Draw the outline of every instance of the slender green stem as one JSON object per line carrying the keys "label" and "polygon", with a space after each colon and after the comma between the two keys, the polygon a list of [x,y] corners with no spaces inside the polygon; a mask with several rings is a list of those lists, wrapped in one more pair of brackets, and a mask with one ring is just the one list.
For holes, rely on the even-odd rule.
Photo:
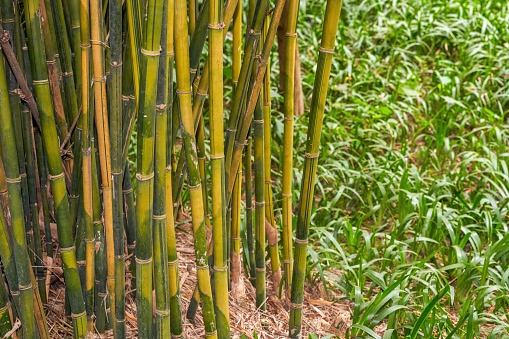
{"label": "slender green stem", "polygon": [[122,0],[111,0],[109,3],[109,18],[110,74],[109,107],[112,173],[113,223],[115,268],[115,333],[117,338],[126,338],[125,309],[125,264],[123,212],[124,204],[122,191],[124,162],[123,151],[123,123],[122,100],[122,72],[123,68],[122,63]]}
{"label": "slender green stem", "polygon": [[152,290],[153,226],[154,164],[156,109],[156,102],[162,21],[163,2],[159,0],[148,0],[146,24],[144,31],[144,38],[143,47],[141,51],[142,71],[140,75],[139,110],[138,115],[137,187],[136,212],[138,220],[136,246],[136,260],[137,264],[136,271],[138,322],[138,334],[140,338],[152,338]]}
{"label": "slender green stem", "polygon": [[315,181],[324,111],[337,31],[342,2],[342,0],[328,0],[325,14],[320,51],[314,85],[309,117],[309,123],[303,172],[296,232],[293,274],[292,278],[289,338],[300,338],[302,326],[302,307],[304,291],[304,283],[306,272],[308,237],[311,214],[313,205]]}
{"label": "slender green stem", "polygon": [[163,4],[161,32],[161,53],[159,57],[158,82],[157,87],[155,129],[154,190],[153,225],[154,280],[155,290],[156,328],[155,338],[166,338],[171,331],[170,320],[170,307],[169,274],[167,246],[166,184],[167,147],[168,109],[167,103],[168,91],[168,58],[167,54],[168,40],[168,24],[173,25],[173,22],[168,23],[168,3],[166,0]]}
{"label": "slender green stem", "polygon": [[286,288],[289,289],[292,281],[293,259],[292,239],[292,217],[293,213],[292,204],[293,158],[294,114],[294,89],[295,67],[295,56],[297,45],[297,38],[296,27],[299,4],[299,0],[289,0],[287,22],[286,41],[284,78],[284,122],[282,172],[282,205],[283,249],[285,280]]}
{"label": "slender green stem", "polygon": [[246,141],[247,146],[245,154],[245,176],[246,208],[246,230],[248,253],[248,257],[250,270],[249,274],[251,282],[254,284],[256,274],[255,265],[254,240],[253,232],[252,201],[252,139],[250,135]]}
{"label": "slender green stem", "polygon": [[[267,59],[267,66],[264,79],[263,94],[264,139],[264,172],[265,200],[266,233],[271,261],[271,268],[272,278],[274,285],[274,290],[277,295],[281,280],[281,272],[279,259],[278,238],[278,232],[274,216],[274,207],[272,195],[271,168],[271,97],[270,64]],[[264,22],[262,34],[262,43],[266,40],[269,27],[269,19]]]}
{"label": "slender green stem", "polygon": [[188,175],[188,182],[190,195],[197,270],[199,288],[204,320],[206,336],[212,338],[217,338],[216,325],[210,280],[208,263],[203,201],[198,163],[197,158],[194,121],[192,113],[191,100],[191,86],[189,70],[189,46],[187,36],[187,8],[185,0],[175,0],[175,22],[174,31],[175,57],[177,72],[177,91],[180,108],[181,131],[184,143],[183,148],[187,159]]}
{"label": "slender green stem", "polygon": [[[22,324],[24,335],[30,338],[35,338],[36,332],[34,312],[34,303],[32,297],[30,271],[31,269],[26,240],[24,220],[23,205],[21,193],[21,178],[19,170],[17,152],[13,124],[10,107],[8,104],[9,100],[5,75],[4,62],[3,57],[0,63],[0,141],[2,148],[8,192],[13,238],[13,244],[17,277],[16,284],[20,286],[20,301],[23,320]],[[6,260],[9,260],[6,255]]]}
{"label": "slender green stem", "polygon": [[56,218],[67,292],[69,296],[72,313],[75,338],[81,338],[87,335],[85,307],[80,284],[74,247],[66,186],[60,155],[48,77],[45,53],[43,46],[43,42],[39,12],[39,2],[35,0],[25,1],[26,18],[29,46],[29,52],[32,63],[33,77],[33,83],[37,99],[42,129],[43,138],[47,156],[47,161],[55,206]]}
{"label": "slender green stem", "polygon": [[212,183],[211,187],[212,203],[212,216],[214,251],[214,289],[218,338],[230,338],[229,314],[227,250],[226,235],[226,216],[224,162],[224,136],[223,113],[223,33],[224,25],[221,21],[222,13],[222,0],[209,0],[210,4],[209,43],[209,58],[210,62],[209,75],[212,85],[210,89],[210,129],[211,149],[210,162]]}

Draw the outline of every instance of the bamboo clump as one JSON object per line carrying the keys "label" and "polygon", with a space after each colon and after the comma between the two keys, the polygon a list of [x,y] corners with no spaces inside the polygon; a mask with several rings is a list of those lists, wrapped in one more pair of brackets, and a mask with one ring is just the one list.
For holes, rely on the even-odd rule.
{"label": "bamboo clump", "polygon": [[[271,10],[268,0],[189,0],[106,0],[28,0],[23,2],[2,0],[0,34],[4,62],[0,62],[0,253],[6,281],[0,275],[0,337],[11,331],[16,318],[23,319],[16,335],[28,338],[50,338],[43,305],[49,302],[51,273],[45,266],[53,266],[60,255],[65,279],[66,301],[74,338],[85,338],[111,329],[115,338],[127,338],[126,301],[136,299],[138,338],[183,337],[183,331],[176,225],[179,208],[191,214],[198,282],[186,317],[193,320],[200,304],[207,338],[231,338],[229,291],[237,298],[245,294],[244,274],[256,289],[256,307],[265,310],[268,293],[291,300],[290,337],[300,336],[309,214],[316,171],[316,162],[333,49],[342,1],[328,0],[315,85],[310,110],[310,126],[298,219],[294,256],[292,227],[293,137],[293,98],[298,0],[276,0]],[[285,71],[282,213],[275,213],[272,157],[271,52],[286,1],[289,5]],[[225,49],[229,27],[233,26],[232,81],[225,80]],[[52,217],[57,222],[58,240],[51,237]],[[224,104],[228,86],[232,86],[232,102]],[[281,258],[286,294],[282,294]],[[267,277],[272,277],[273,290],[267,290]],[[266,258],[270,259],[271,272],[265,272]],[[277,221],[282,218],[282,244]],[[128,283],[136,292],[126,297]],[[203,56],[208,37],[208,52]]]}

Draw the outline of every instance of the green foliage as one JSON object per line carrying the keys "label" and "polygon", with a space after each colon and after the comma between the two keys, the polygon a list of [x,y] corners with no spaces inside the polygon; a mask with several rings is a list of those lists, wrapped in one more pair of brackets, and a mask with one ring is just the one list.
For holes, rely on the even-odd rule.
{"label": "green foliage", "polygon": [[[344,1],[324,123],[315,202],[310,239],[308,277],[310,283],[321,280],[330,294],[332,288],[343,292],[354,305],[351,317],[353,323],[346,334],[351,338],[501,338],[508,334],[509,251],[508,240],[509,167],[505,113],[508,107],[509,69],[509,3],[503,1],[383,0],[365,1]],[[319,46],[325,1],[301,0],[298,29],[306,107],[309,107],[318,49],[303,46]],[[294,205],[298,202],[301,177],[298,167],[303,161],[307,124],[305,115],[296,121]],[[275,111],[273,121],[276,156],[282,141],[282,113]],[[374,328],[385,323],[388,329],[381,335]],[[281,199],[279,186],[274,189],[276,203]],[[271,63],[278,68],[275,54]]]}

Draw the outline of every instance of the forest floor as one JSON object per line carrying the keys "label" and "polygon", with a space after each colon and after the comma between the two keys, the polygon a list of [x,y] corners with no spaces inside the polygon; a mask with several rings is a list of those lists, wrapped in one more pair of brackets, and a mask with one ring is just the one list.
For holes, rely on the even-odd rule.
{"label": "forest floor", "polygon": [[[258,338],[288,338],[289,302],[285,298],[279,299],[274,292],[270,271],[270,261],[267,261],[267,278],[268,286],[265,312],[255,307],[255,290],[244,271],[242,275],[244,286],[244,294],[236,298],[230,292],[230,319],[232,334],[232,338],[241,338],[242,334],[251,339]],[[306,284],[304,300],[304,310],[303,333],[307,338],[308,333],[314,333],[319,338],[328,334],[344,336],[346,330],[351,323],[350,318],[350,313],[353,308],[353,303],[338,291],[329,291],[328,298],[321,282],[317,281],[313,286]],[[179,266],[184,334],[185,338],[204,338],[205,334],[201,310],[199,309],[193,324],[185,317],[188,307],[197,279],[196,275],[192,226],[187,215],[186,220],[180,223],[177,228],[177,247],[179,258]],[[52,282],[50,286],[49,300],[46,306],[49,330],[52,338],[72,338],[72,323],[65,317],[65,294],[59,256],[58,255],[52,273]],[[131,283],[131,277],[129,274],[126,283],[126,318],[128,338],[137,338],[137,313],[136,302],[134,298],[136,292]],[[112,331],[110,330],[103,334],[95,333],[96,338],[113,338]],[[59,248],[55,244],[56,254]],[[329,300],[341,300],[336,303]]]}

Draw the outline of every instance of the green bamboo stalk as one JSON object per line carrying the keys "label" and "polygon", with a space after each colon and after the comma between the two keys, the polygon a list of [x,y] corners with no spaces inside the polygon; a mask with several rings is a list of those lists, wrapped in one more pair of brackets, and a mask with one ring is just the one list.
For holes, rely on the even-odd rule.
{"label": "green bamboo stalk", "polygon": [[109,102],[111,150],[111,165],[113,179],[112,183],[113,201],[113,222],[114,244],[115,266],[115,332],[117,338],[126,338],[125,309],[125,265],[123,211],[124,206],[122,188],[124,172],[123,139],[122,84],[122,0],[111,0],[109,3],[109,27],[110,67],[111,77],[109,95]]}
{"label": "green bamboo stalk", "polygon": [[[74,23],[76,23],[72,20],[71,15],[74,9],[72,4],[71,1],[63,1],[64,17],[67,32],[71,32],[73,31]],[[76,50],[74,44],[72,44],[71,47],[71,51],[73,55],[73,59],[74,57],[74,53],[79,53],[80,49],[80,46],[78,45]],[[78,9],[79,11],[79,0],[77,0],[77,4],[78,6],[76,9]],[[78,18],[78,23],[79,21],[79,16]],[[73,61],[74,63],[74,58]]]}
{"label": "green bamboo stalk", "polygon": [[[18,93],[19,88],[17,82],[11,69],[7,66],[6,73],[6,78],[9,95],[9,103],[15,130],[14,131],[16,138],[15,142],[18,156],[18,164],[21,177],[22,196],[24,217],[26,232],[27,245],[31,250],[33,247],[33,238],[32,225],[30,217],[30,206],[28,190],[28,183],[26,174],[25,157],[24,151],[22,122],[20,100]],[[15,15],[12,1],[0,1],[1,6],[2,24],[9,36],[14,37],[17,32],[21,31],[21,27],[18,26],[19,20],[15,20]],[[17,53],[20,49],[12,48],[20,65],[23,63],[22,53]],[[33,252],[29,250],[29,256],[32,263],[34,259]],[[17,38],[15,43],[22,44]]]}
{"label": "green bamboo stalk", "polygon": [[253,128],[254,146],[254,166],[255,180],[254,184],[255,190],[255,259],[256,293],[256,307],[265,310],[266,308],[266,283],[265,260],[265,247],[266,243],[265,220],[265,208],[264,167],[264,125],[262,103],[262,98],[260,97],[254,112]]}
{"label": "green bamboo stalk", "polygon": [[135,286],[136,272],[136,266],[134,258],[134,253],[136,241],[136,217],[135,204],[134,191],[132,185],[129,166],[129,162],[126,160],[124,169],[123,188],[124,214],[124,222],[126,235],[128,256],[132,257],[131,258],[131,262],[129,268],[131,275],[131,286]]}
{"label": "green bamboo stalk", "polygon": [[49,331],[46,320],[44,308],[39,293],[36,280],[34,275],[33,270],[30,270],[30,276],[32,288],[32,295],[34,302],[34,313],[37,330],[38,338],[41,339],[49,339]]}
{"label": "green bamboo stalk", "polygon": [[[62,0],[50,0],[51,6],[53,13],[55,34],[57,38],[57,44],[62,74],[62,84],[65,102],[65,107],[67,114],[70,118],[70,125],[74,121],[78,113],[78,105],[74,75],[72,64],[71,46],[67,30],[65,25],[65,21]],[[81,143],[77,144],[75,143],[74,149],[76,154],[81,148]],[[76,15],[79,20],[79,8],[78,7]],[[81,62],[81,54],[78,49],[79,59]],[[82,91],[80,87],[78,91]],[[81,68],[79,72],[81,75]]]}
{"label": "green bamboo stalk", "polygon": [[[208,203],[208,194],[207,187],[206,160],[205,137],[204,125],[203,116],[201,116],[199,121],[196,135],[197,143],[197,150],[199,166],[200,174],[200,179],[202,183],[202,192],[204,208],[204,212],[206,217],[206,222],[207,226],[210,226],[209,218],[210,219]],[[196,79],[200,82],[198,76]],[[194,82],[198,85],[196,81]]]}
{"label": "green bamboo stalk", "polygon": [[128,256],[131,258],[129,267],[129,271],[131,275],[131,286],[136,286],[136,263],[134,259],[134,255],[136,236],[136,216],[134,192],[131,180],[129,160],[127,156],[127,151],[130,143],[134,122],[136,117],[135,112],[135,99],[133,93],[133,77],[132,54],[131,44],[127,43],[125,48],[123,65],[122,70],[122,109],[123,113],[122,124],[122,136],[123,142],[122,147],[122,155],[124,166],[123,190],[124,212],[124,223],[126,235]]}
{"label": "green bamboo stalk", "polygon": [[55,206],[55,211],[65,279],[67,292],[70,298],[75,338],[81,338],[87,335],[85,310],[78,273],[72,233],[65,180],[61,161],[51,98],[46,61],[40,22],[38,1],[30,0],[25,3],[26,18],[29,46],[29,51],[33,73],[33,83],[38,101],[38,106],[41,122],[43,138],[47,156],[47,161]]}
{"label": "green bamboo stalk", "polygon": [[[18,158],[13,125],[10,107],[8,104],[9,100],[5,75],[4,60],[0,64],[0,141],[2,148],[8,193],[13,237],[13,244],[17,277],[16,285],[19,285],[20,295],[20,301],[23,320],[23,332],[27,337],[35,338],[36,334],[34,311],[34,302],[32,297],[30,271],[31,270],[27,247],[24,221],[23,204],[21,194],[21,178],[18,163]],[[1,259],[5,260],[3,254]],[[8,260],[8,256],[4,256]]]}
{"label": "green bamboo stalk", "polygon": [[[48,173],[44,151],[42,143],[41,131],[36,127],[34,127],[34,141],[36,150],[38,174],[39,174],[39,182],[38,187],[40,199],[40,203],[42,207],[45,234],[46,252],[46,267],[51,268],[53,265],[54,260],[53,251],[53,241],[51,233],[50,217],[49,212],[48,189]],[[46,295],[49,295],[49,290],[52,274],[51,269],[48,269],[46,274],[45,283]]]}
{"label": "green bamboo stalk", "polygon": [[[87,317],[87,322],[88,330],[93,333],[94,327],[94,310],[95,296],[94,292],[95,282],[95,240],[93,202],[93,181],[92,176],[97,173],[93,171],[92,158],[95,154],[92,153],[93,117],[90,110],[90,103],[88,98],[83,101],[82,114],[80,118],[83,133],[81,141],[82,165],[81,178],[82,176],[82,187],[81,198],[83,206],[83,215],[84,229],[85,255],[86,265],[84,294]],[[84,51],[85,56],[84,60],[90,60],[89,49]],[[88,78],[90,73],[90,68],[82,71]],[[87,85],[83,93],[89,94],[89,89]]]}
{"label": "green bamboo stalk", "polygon": [[166,338],[171,332],[170,319],[170,289],[168,260],[166,200],[166,182],[168,123],[168,108],[167,104],[168,92],[168,58],[167,54],[168,40],[168,25],[174,22],[168,22],[168,3],[166,0],[163,4],[161,31],[161,52],[159,58],[159,62],[156,105],[155,151],[154,170],[154,192],[153,225],[154,280],[155,290],[156,330],[155,338]]}
{"label": "green bamboo stalk", "polygon": [[[37,273],[37,284],[44,303],[48,300],[45,289],[45,278],[43,261],[42,246],[39,224],[39,211],[37,201],[37,179],[35,155],[34,139],[32,125],[32,117],[25,101],[21,106],[22,107],[21,116],[21,127],[23,130],[23,144],[25,156],[25,163],[28,176],[24,179],[27,180],[28,188],[27,194],[29,202],[29,214],[31,218],[28,222],[32,225],[26,230],[33,233],[28,235],[31,239],[32,245],[31,249],[33,253],[32,259]],[[19,59],[23,61],[22,54],[18,44],[17,49]],[[20,64],[20,68],[23,73],[25,68]]]}
{"label": "green bamboo stalk", "polygon": [[172,116],[173,100],[173,88],[174,42],[174,0],[168,0],[167,46],[166,58],[168,73],[168,92],[167,97],[168,101],[167,105],[168,109],[167,126],[166,161],[165,177],[166,181],[165,193],[166,197],[166,227],[168,262],[169,285],[170,301],[170,317],[171,335],[176,338],[181,337],[183,332],[180,287],[179,277],[178,256],[176,246],[176,240],[174,219],[172,191],[172,149],[171,145],[172,135],[174,133],[171,116]]}
{"label": "green bamboo stalk", "polygon": [[24,152],[26,156],[26,161],[28,185],[28,193],[30,205],[30,211],[33,234],[33,246],[32,250],[34,251],[34,264],[37,275],[37,283],[43,303],[47,303],[47,297],[45,287],[45,279],[42,249],[42,244],[39,225],[39,211],[37,202],[36,167],[33,139],[32,124],[32,118],[27,106],[23,103],[22,114],[23,140],[24,148]]}
{"label": "green bamboo stalk", "polygon": [[[71,53],[73,64],[73,68],[75,75],[74,79],[75,81],[75,85],[78,107],[82,106],[82,88],[83,84],[82,75],[82,59],[81,46],[82,42],[81,37],[81,12],[80,8],[81,4],[81,0],[72,0],[68,1],[56,0],[63,4],[62,9],[64,13],[64,20],[71,20],[70,30],[66,22],[66,30],[68,34],[69,45],[71,49]],[[65,11],[67,7],[69,11]],[[66,12],[70,12],[68,16]]]}
{"label": "green bamboo stalk", "polygon": [[[80,141],[82,169],[75,167],[73,173],[77,170],[83,173],[82,178],[83,219],[85,228],[84,232],[85,236],[86,247],[85,252],[87,265],[85,276],[85,287],[84,292],[87,320],[87,326],[89,331],[93,331],[94,300],[95,275],[96,271],[95,262],[95,241],[94,222],[93,177],[98,174],[93,168],[92,163],[95,155],[92,151],[93,121],[93,115],[91,110],[90,91],[89,78],[90,80],[90,26],[89,21],[90,5],[88,0],[82,0],[80,6],[80,41],[84,43],[80,45],[80,50],[76,50],[76,54],[80,54],[80,58],[75,61],[81,60],[81,64],[76,67],[80,69],[81,79],[80,87],[82,96],[80,100],[82,105],[82,112],[78,123],[77,136],[74,141]],[[73,25],[77,25],[74,21]]]}
{"label": "green bamboo stalk", "polygon": [[[115,261],[115,235],[113,223],[113,200],[110,137],[108,119],[105,67],[103,17],[102,0],[92,0],[90,3],[90,11],[91,43],[93,64],[94,112],[95,122],[97,134],[97,143],[99,152],[103,195],[104,223],[106,246],[107,280],[107,286],[109,303],[112,319],[117,320],[116,312]],[[113,326],[114,333],[116,336],[116,326]],[[120,313],[119,317],[123,317],[125,315]],[[83,30],[83,22],[81,25]]]}
{"label": "green bamboo stalk", "polygon": [[[17,313],[21,315],[22,310],[20,302],[20,292],[18,282],[18,278],[16,265],[13,250],[13,244],[11,241],[12,236],[9,231],[6,217],[3,213],[0,217],[0,256],[4,269],[5,274],[9,287],[10,293],[14,303],[14,307],[17,311]],[[6,182],[5,171],[0,172],[0,181]],[[0,144],[0,162],[3,157],[1,147],[1,141]],[[6,184],[6,190],[7,188],[7,182]]]}
{"label": "green bamboo stalk", "polygon": [[[82,291],[83,297],[85,301],[85,309],[88,310],[88,301],[86,297],[86,273],[87,269],[86,256],[85,228],[85,217],[83,193],[83,187],[84,186],[80,185],[80,196],[78,200],[78,212],[75,239],[76,255],[81,286],[85,286]],[[88,324],[88,318],[87,320],[87,326]]]}
{"label": "green bamboo stalk", "polygon": [[[264,172],[265,200],[266,233],[271,261],[271,270],[275,293],[279,290],[281,279],[281,272],[279,259],[278,238],[278,232],[274,216],[274,207],[272,193],[271,168],[271,102],[270,63],[267,59],[267,66],[264,79],[263,92],[263,106],[264,128]],[[262,33],[262,43],[266,40],[269,27],[269,20],[265,20]]]}
{"label": "green bamboo stalk", "polygon": [[[5,282],[3,276],[4,275],[0,275],[0,335],[5,336],[8,331],[12,328],[11,320],[9,314],[10,306],[10,302],[6,297],[7,295],[5,289]],[[10,265],[9,269],[15,270],[12,253],[11,251],[7,233],[7,226],[3,213],[0,217],[0,255],[1,259],[6,271],[6,278],[7,276],[7,270],[6,261]],[[11,288],[11,294],[15,302],[19,302],[19,290],[17,290],[17,298],[15,299]],[[11,284],[14,284],[17,288],[17,281],[11,281]]]}
{"label": "green bamboo stalk", "polygon": [[[93,151],[91,160],[92,164],[92,189],[93,213],[95,240],[95,248],[97,248],[96,258],[95,273],[96,278],[95,283],[95,288],[96,292],[95,297],[95,326],[99,333],[103,333],[110,328],[111,310],[107,292],[106,273],[107,269],[105,263],[106,248],[104,230],[104,225],[102,220],[103,210],[102,201],[100,193],[100,184],[101,178],[98,174],[97,159],[98,157],[93,138],[91,141]],[[90,104],[93,105],[93,99]]]}
{"label": "green bamboo stalk", "polygon": [[191,204],[195,250],[199,289],[202,306],[206,336],[213,338],[217,338],[216,326],[209,273],[203,203],[196,148],[194,121],[192,114],[191,99],[191,86],[189,70],[189,47],[187,38],[188,34],[186,8],[186,0],[175,0],[175,22],[174,31],[175,55],[177,74],[177,91],[180,107],[181,127],[181,131],[184,143],[183,148],[187,159],[188,175],[188,181]]}
{"label": "green bamboo stalk", "polygon": [[4,279],[2,275],[0,275],[0,335],[4,338],[12,328],[11,317],[10,312],[11,314],[11,304],[8,297],[5,287],[5,283]]}
{"label": "green bamboo stalk", "polygon": [[4,217],[8,216],[8,200],[7,187],[7,183],[5,180],[5,172],[2,157],[2,152],[0,148],[0,207],[4,216]]}
{"label": "green bamboo stalk", "polygon": [[197,0],[190,0],[189,3],[189,33],[190,37],[192,37],[195,30],[196,25],[198,17],[197,12],[198,14],[198,5]]}
{"label": "green bamboo stalk", "polygon": [[[45,41],[44,45],[46,53],[46,61],[49,81],[57,122],[58,131],[60,132],[60,146],[62,150],[66,148],[64,142],[68,133],[68,121],[73,120],[71,114],[71,105],[70,101],[66,100],[66,92],[62,89],[61,82],[62,75],[60,67],[60,58],[58,53],[57,46],[53,14],[49,0],[40,1],[40,7],[42,18],[42,22],[43,36]],[[79,145],[75,145],[74,153],[76,154],[74,161],[66,159],[64,163],[64,174],[67,174],[65,179],[71,181],[66,184],[71,187],[70,202],[70,211],[71,223],[75,229],[78,205],[79,193],[81,186],[78,174],[81,167],[81,154]],[[70,179],[68,173],[72,167],[73,173]],[[73,229],[73,235],[76,230]],[[77,110],[73,113],[77,114]],[[64,108],[64,101],[66,104]]]}
{"label": "green bamboo stalk", "polygon": [[[234,188],[234,194],[231,206],[232,210],[231,225],[231,233],[232,251],[230,255],[232,262],[231,270],[232,290],[236,296],[238,296],[243,293],[243,286],[241,286],[240,232],[241,212],[240,214],[241,204],[241,196],[242,170],[239,166],[239,170],[237,173],[237,179]],[[239,1],[235,10],[233,20],[233,46],[232,69],[232,81],[235,90],[240,73],[242,40],[243,36],[242,31],[242,1]]]}
{"label": "green bamboo stalk", "polygon": [[123,162],[127,162],[127,154],[133,130],[135,118],[136,118],[135,110],[136,110],[134,93],[133,92],[133,73],[132,59],[133,53],[130,44],[127,44],[124,55],[124,58],[122,66],[122,109],[123,115],[122,122],[122,152]]}
{"label": "green bamboo stalk", "polygon": [[127,17],[129,32],[129,41],[131,54],[133,77],[134,93],[136,93],[136,108],[138,108],[139,96],[140,91],[139,87],[140,81],[140,61],[141,57],[140,52],[140,48],[142,44],[142,37],[141,33],[142,27],[140,9],[140,5],[138,0],[126,0]]}
{"label": "green bamboo stalk", "polygon": [[292,282],[293,260],[293,253],[292,244],[293,240],[292,233],[292,217],[293,213],[292,204],[293,156],[294,112],[294,89],[295,67],[295,55],[297,47],[297,38],[296,27],[299,4],[299,0],[289,0],[288,11],[286,39],[284,93],[284,122],[282,172],[283,181],[282,184],[282,215],[283,237],[283,251],[285,278],[285,285],[288,290],[288,296]]}
{"label": "green bamboo stalk", "polygon": [[[42,31],[44,39],[44,44],[48,76],[53,103],[56,116],[56,120],[61,139],[62,142],[68,133],[68,129],[66,116],[66,112],[64,108],[62,96],[60,89],[59,77],[57,69],[57,59],[55,58],[56,44],[54,44],[55,38],[51,35],[54,35],[54,30],[51,29],[50,25],[52,26],[54,22],[53,15],[49,6],[49,0],[40,1],[40,13],[42,17],[41,23],[42,25]],[[45,9],[47,5],[49,11]]]}
{"label": "green bamboo stalk", "polygon": [[212,214],[214,253],[214,287],[217,329],[219,338],[230,338],[228,284],[227,247],[226,226],[226,203],[225,199],[224,154],[223,87],[223,34],[224,24],[222,20],[222,0],[209,0],[210,4],[209,21],[209,58],[210,62],[209,75],[211,83],[209,97],[211,154],[210,155],[211,176]]}
{"label": "green bamboo stalk", "polygon": [[246,225],[247,239],[248,255],[250,271],[249,273],[250,281],[254,284],[256,275],[255,264],[254,242],[253,229],[252,220],[253,222],[252,211],[252,138],[250,135],[246,141],[247,146],[245,154],[245,180],[246,202]]}
{"label": "green bamboo stalk", "polygon": [[239,166],[239,170],[237,173],[237,179],[234,188],[232,200],[232,221],[231,232],[232,250],[231,254],[232,260],[232,289],[237,296],[243,293],[243,287],[241,284],[240,274],[241,270],[240,233],[241,215],[240,211],[241,207],[241,193],[242,175],[242,171]]}
{"label": "green bamboo stalk", "polygon": [[319,58],[313,90],[312,102],[310,108],[309,123],[303,172],[296,232],[293,275],[292,280],[289,334],[290,338],[300,338],[302,325],[302,307],[304,291],[304,283],[306,272],[306,265],[309,227],[314,194],[315,181],[323,119],[330,74],[339,19],[342,4],[342,0],[328,0],[325,14]]}
{"label": "green bamboo stalk", "polygon": [[153,231],[153,224],[152,219],[153,215],[154,175],[154,148],[157,87],[162,23],[161,13],[163,8],[163,2],[158,0],[148,0],[146,28],[144,32],[144,39],[141,53],[142,71],[140,75],[139,110],[138,115],[137,188],[136,209],[137,219],[136,260],[137,264],[136,271],[137,277],[136,282],[137,286],[136,295],[138,314],[138,337],[143,338],[152,338],[152,267],[153,245],[152,241]]}

